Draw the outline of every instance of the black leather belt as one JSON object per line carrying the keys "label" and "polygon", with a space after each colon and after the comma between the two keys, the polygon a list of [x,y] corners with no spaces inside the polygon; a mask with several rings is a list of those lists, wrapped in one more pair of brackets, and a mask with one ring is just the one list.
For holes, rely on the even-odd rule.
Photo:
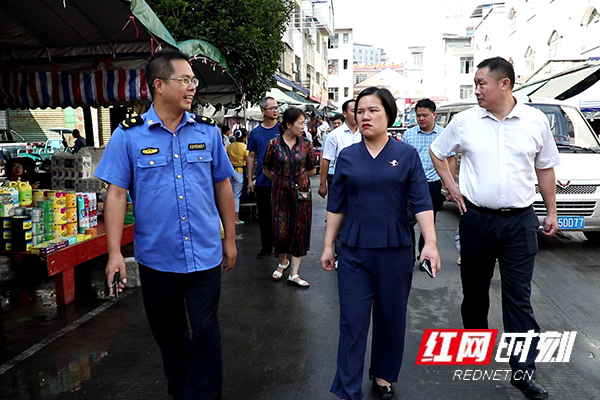
{"label": "black leather belt", "polygon": [[505,216],[517,215],[531,209],[532,206],[521,208],[508,208],[492,209],[478,206],[465,199],[465,202],[468,206],[468,208],[473,208],[479,212],[489,214],[493,214]]}

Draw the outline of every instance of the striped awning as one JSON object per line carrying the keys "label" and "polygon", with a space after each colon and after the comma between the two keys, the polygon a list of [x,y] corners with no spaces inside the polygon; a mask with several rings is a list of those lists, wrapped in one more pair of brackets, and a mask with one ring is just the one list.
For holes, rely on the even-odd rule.
{"label": "striped awning", "polygon": [[0,109],[15,108],[45,108],[89,106],[96,106],[135,101],[151,101],[152,97],[146,81],[145,71],[141,69],[132,70],[101,70],[90,73],[41,72],[15,73],[0,73]]}

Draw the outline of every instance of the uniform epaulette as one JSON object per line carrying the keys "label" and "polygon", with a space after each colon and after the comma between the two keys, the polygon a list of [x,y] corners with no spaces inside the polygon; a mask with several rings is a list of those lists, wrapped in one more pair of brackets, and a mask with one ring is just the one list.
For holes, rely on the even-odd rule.
{"label": "uniform epaulette", "polygon": [[203,116],[196,115],[195,118],[196,121],[200,123],[203,123],[208,124],[214,126],[216,125],[216,121],[211,118]]}
{"label": "uniform epaulette", "polygon": [[120,124],[122,128],[123,129],[127,129],[137,125],[141,125],[145,122],[141,116],[136,116],[123,120]]}

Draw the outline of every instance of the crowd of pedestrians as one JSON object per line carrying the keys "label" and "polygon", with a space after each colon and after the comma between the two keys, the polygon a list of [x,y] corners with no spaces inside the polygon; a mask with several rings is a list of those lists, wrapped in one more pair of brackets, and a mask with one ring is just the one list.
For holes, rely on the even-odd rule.
{"label": "crowd of pedestrians", "polygon": [[[548,213],[542,232],[551,236],[557,228],[553,167],[560,161],[546,117],[539,111],[518,102],[511,94],[515,79],[512,65],[500,57],[480,62],[475,77],[478,106],[456,115],[445,129],[435,124],[436,104],[426,98],[416,104],[417,125],[398,142],[386,133],[398,114],[394,96],[386,89],[370,87],[342,106],[342,114],[333,117],[334,129],[329,133],[328,124],[320,121],[312,140],[306,136],[304,110],[289,106],[281,116],[277,101],[269,96],[259,102],[264,121],[248,134],[244,128],[219,130],[214,120],[189,113],[197,83],[185,55],[175,50],[160,50],[148,60],[146,71],[154,102],[147,113],[130,119],[116,129],[95,174],[110,184],[105,209],[109,256],[106,271],[109,287],[117,270],[126,281],[126,268],[119,248],[128,190],[136,209],[135,250],[140,269],[144,302],[150,328],[161,351],[169,394],[175,399],[220,399],[222,390],[221,340],[217,315],[222,274],[236,266],[235,225],[240,225],[239,202],[244,186],[256,199],[261,242],[256,258],[269,260],[273,254],[279,260],[271,279],[279,282],[287,272],[287,284],[308,290],[310,283],[300,277],[300,263],[309,250],[312,221],[312,197],[310,177],[316,174],[318,160],[313,144],[323,145],[318,194],[327,199],[327,218],[321,261],[324,271],[337,271],[340,311],[337,368],[331,391],[339,399],[360,400],[368,334],[372,319],[373,337],[368,373],[374,392],[383,399],[393,398],[402,363],[408,302],[415,263],[429,264],[432,276],[437,276],[441,268],[435,225],[436,212],[440,210],[442,182],[460,212],[461,275],[463,294],[461,313],[465,329],[488,329],[489,289],[496,261],[501,267],[504,332],[540,331],[530,302],[531,284],[536,253],[538,220],[532,208],[536,175]],[[512,355],[510,362],[513,373],[534,378],[510,381],[529,398],[546,399],[549,393],[536,381],[535,367],[536,343],[532,343],[524,361]],[[459,184],[455,183],[455,153],[462,152]],[[422,234],[417,241],[413,226],[418,223]],[[223,225],[224,239],[219,238],[219,219]],[[223,138],[234,136],[233,144]]]}

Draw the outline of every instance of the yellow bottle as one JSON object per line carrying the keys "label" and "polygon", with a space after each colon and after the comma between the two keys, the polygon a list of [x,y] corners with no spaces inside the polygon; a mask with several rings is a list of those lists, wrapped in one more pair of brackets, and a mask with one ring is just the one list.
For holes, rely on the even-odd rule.
{"label": "yellow bottle", "polygon": [[19,183],[18,187],[19,191],[19,206],[23,207],[31,205],[32,201],[32,189],[28,182],[17,182]]}

